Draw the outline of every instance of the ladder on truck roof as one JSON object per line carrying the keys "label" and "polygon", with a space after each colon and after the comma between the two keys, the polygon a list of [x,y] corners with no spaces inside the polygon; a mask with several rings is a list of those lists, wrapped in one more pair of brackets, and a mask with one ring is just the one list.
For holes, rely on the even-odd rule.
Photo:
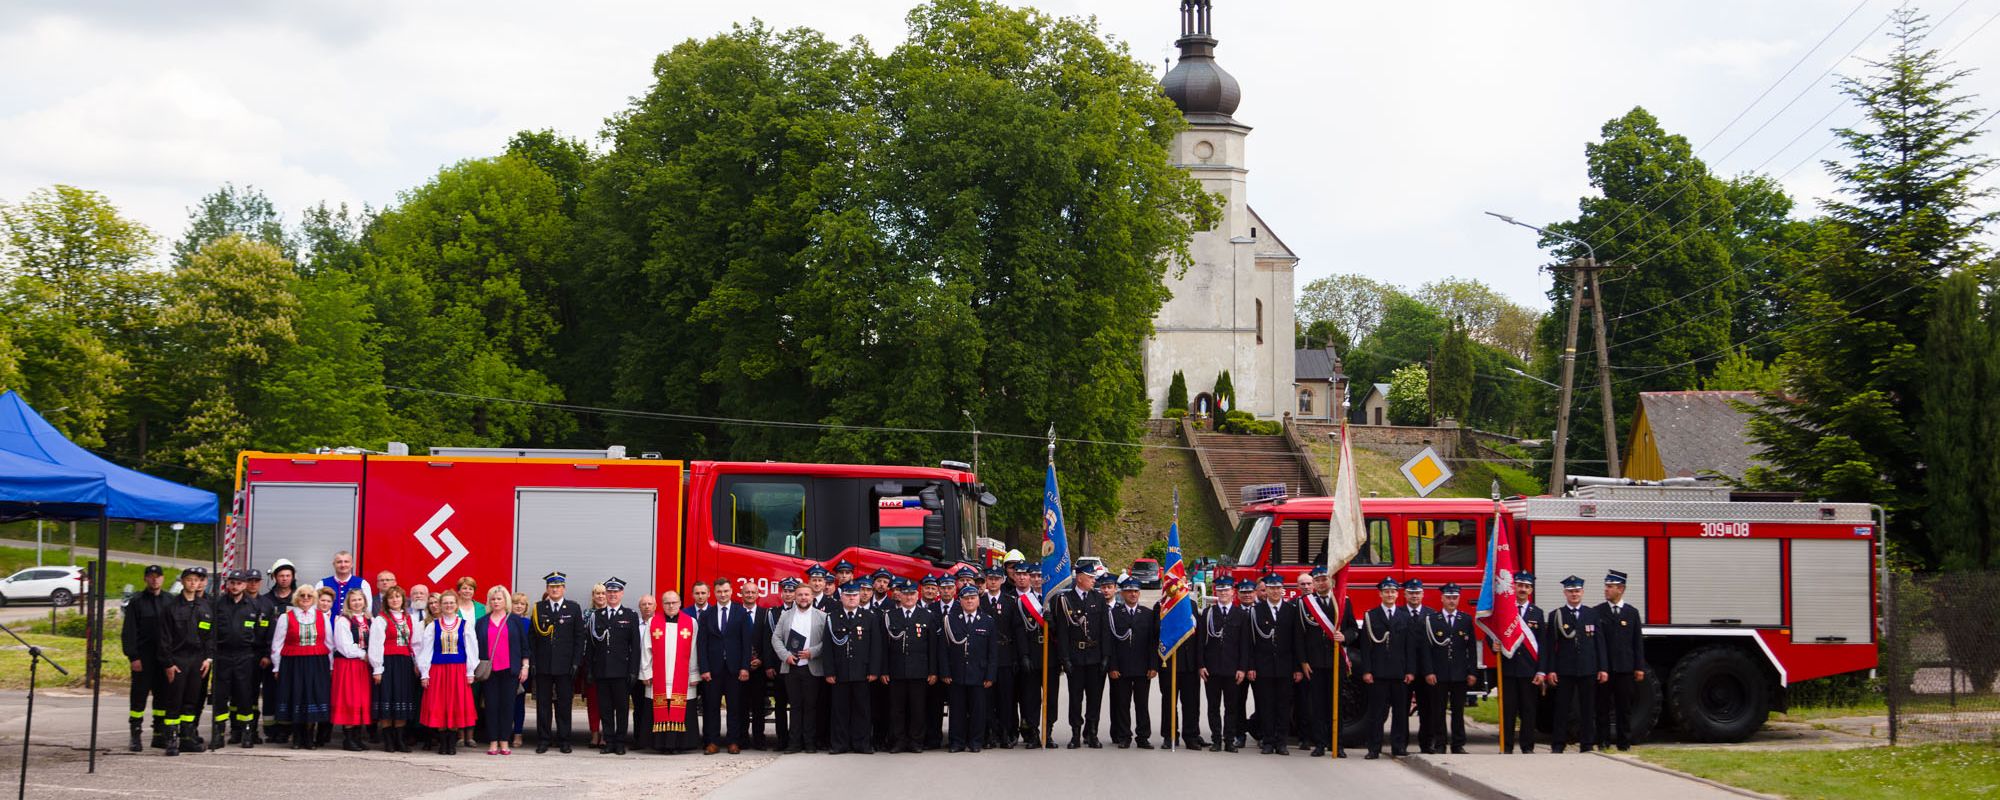
{"label": "ladder on truck roof", "polygon": [[1517,519],[1528,520],[1705,521],[1864,524],[1875,522],[1872,506],[1856,503],[1732,501],[1730,487],[1687,484],[1673,485],[1641,484],[1637,485],[1582,485],[1569,496],[1524,498],[1509,501],[1504,505]]}

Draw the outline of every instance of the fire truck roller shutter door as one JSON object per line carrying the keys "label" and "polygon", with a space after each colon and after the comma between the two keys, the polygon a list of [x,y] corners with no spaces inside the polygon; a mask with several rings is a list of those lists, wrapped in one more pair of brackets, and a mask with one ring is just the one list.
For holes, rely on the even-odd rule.
{"label": "fire truck roller shutter door", "polygon": [[[654,593],[654,569],[657,539],[657,492],[643,489],[517,488],[515,565],[513,575],[515,590],[539,597],[542,575],[559,570],[571,576],[572,584],[587,587],[615,574],[627,581],[625,605],[637,608],[637,598]],[[573,590],[570,598],[588,604],[588,594],[578,598]]]}
{"label": "fire truck roller shutter door", "polygon": [[1720,625],[1731,619],[1744,626],[1774,626],[1782,624],[1781,574],[1779,562],[1780,542],[1776,539],[1715,539],[1677,538],[1670,540],[1671,573],[1670,622],[1675,625]]}
{"label": "fire truck roller shutter door", "polygon": [[1836,637],[1849,644],[1867,643],[1873,639],[1870,602],[1872,561],[1870,540],[1845,540],[1793,539],[1791,549],[1792,642],[1811,645]]}
{"label": "fire truck roller shutter door", "polygon": [[1586,579],[1584,604],[1593,605],[1603,602],[1602,581],[1608,570],[1614,569],[1627,573],[1628,581],[1624,602],[1636,608],[1644,620],[1646,607],[1645,537],[1631,536],[1610,537],[1549,535],[1537,537],[1534,546],[1535,565],[1532,570],[1536,578],[1536,603],[1544,608],[1554,608],[1562,604],[1561,580],[1572,574]]}
{"label": "fire truck roller shutter door", "polygon": [[249,564],[263,568],[278,559],[288,559],[299,567],[297,578],[301,584],[313,581],[329,570],[334,554],[342,550],[356,551],[357,488],[354,484],[308,483],[253,483],[250,487],[248,519]]}

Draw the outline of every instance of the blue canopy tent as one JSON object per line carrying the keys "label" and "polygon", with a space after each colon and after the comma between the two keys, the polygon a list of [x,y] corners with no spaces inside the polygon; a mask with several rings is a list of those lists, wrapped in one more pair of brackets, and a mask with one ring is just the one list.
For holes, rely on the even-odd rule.
{"label": "blue canopy tent", "polygon": [[[99,521],[99,550],[88,596],[91,635],[87,669],[93,692],[90,743],[90,771],[94,772],[96,750],[106,598],[105,566],[108,560],[109,523],[111,519],[177,523],[212,524],[220,531],[219,508],[215,493],[177,484],[113,464],[68,440],[24,401],[16,391],[0,392],[0,488],[17,480],[24,490],[35,484],[55,498],[58,489],[67,485],[71,503],[81,498],[84,504],[43,508],[39,516],[74,519],[94,515]],[[91,513],[76,514],[94,500],[96,507]]]}
{"label": "blue canopy tent", "polygon": [[103,475],[28,458],[0,450],[0,521],[37,518],[68,519],[97,518],[103,514],[108,495],[107,485]]}

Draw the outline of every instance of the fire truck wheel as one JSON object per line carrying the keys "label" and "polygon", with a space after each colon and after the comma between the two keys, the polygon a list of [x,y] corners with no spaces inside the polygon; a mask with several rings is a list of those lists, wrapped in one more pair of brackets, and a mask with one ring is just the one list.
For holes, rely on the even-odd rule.
{"label": "fire truck wheel", "polygon": [[1646,680],[1637,685],[1631,713],[1635,741],[1642,741],[1650,737],[1652,732],[1659,724],[1663,711],[1664,705],[1662,682],[1658,676],[1649,673]]}
{"label": "fire truck wheel", "polygon": [[1724,645],[1712,645],[1689,652],[1674,665],[1667,689],[1667,700],[1671,703],[1681,736],[1689,740],[1703,742],[1736,742],[1746,740],[1765,722],[1769,711],[1769,694],[1766,678],[1758,664],[1740,648]]}
{"label": "fire truck wheel", "polygon": [[1365,747],[1367,728],[1367,700],[1358,677],[1351,673],[1343,673],[1341,684],[1341,732],[1340,737],[1343,747]]}

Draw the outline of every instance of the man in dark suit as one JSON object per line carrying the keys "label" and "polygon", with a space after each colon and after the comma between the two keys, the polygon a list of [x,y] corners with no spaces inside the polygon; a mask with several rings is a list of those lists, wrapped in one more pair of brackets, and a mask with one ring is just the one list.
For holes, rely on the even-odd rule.
{"label": "man in dark suit", "polygon": [[[1200,674],[1200,640],[1197,620],[1196,628],[1167,661],[1162,664],[1163,672],[1170,671],[1161,678],[1162,688],[1159,714],[1160,734],[1164,746],[1171,750],[1176,744],[1176,734],[1180,744],[1188,748],[1200,748],[1209,746],[1200,736],[1200,700],[1203,690]],[[1161,607],[1157,602],[1153,607],[1155,619],[1159,618]],[[1197,602],[1192,594],[1182,600],[1191,603]]]}
{"label": "man in dark suit", "polygon": [[1160,668],[1158,618],[1155,610],[1139,604],[1140,584],[1139,579],[1129,576],[1120,581],[1120,601],[1109,609],[1107,630],[1110,636],[1110,650],[1107,668],[1111,689],[1111,736],[1117,748],[1124,749],[1136,744],[1139,749],[1150,749],[1151,720],[1148,705],[1150,681],[1157,677]]}
{"label": "man in dark suit", "polygon": [[1210,732],[1214,739],[1210,745],[1211,752],[1223,751],[1234,752],[1241,746],[1245,731],[1244,705],[1251,659],[1250,646],[1249,613],[1236,603],[1235,585],[1227,576],[1220,576],[1214,582],[1215,601],[1198,615],[1197,623],[1200,652],[1199,672],[1205,687]]}
{"label": "man in dark suit", "polygon": [[1400,587],[1394,579],[1386,578],[1378,586],[1382,603],[1363,617],[1357,651],[1357,669],[1368,694],[1367,751],[1365,759],[1379,759],[1383,740],[1383,723],[1390,723],[1391,756],[1407,756],[1409,691],[1417,670],[1416,627],[1415,615],[1399,603]]}
{"label": "man in dark suit", "polygon": [[1056,636],[1052,651],[1060,651],[1069,687],[1069,720],[1072,734],[1067,748],[1074,749],[1086,745],[1093,749],[1103,747],[1097,733],[1105,679],[1106,603],[1094,589],[1095,577],[1080,567],[1074,575],[1075,586],[1050,598],[1049,620]]}
{"label": "man in dark suit", "polygon": [[[944,730],[945,710],[948,698],[948,685],[940,680],[925,687],[925,709],[922,723],[920,748],[928,750],[942,749],[945,745]],[[954,599],[945,596],[946,592],[943,588],[953,583],[947,575],[927,575],[919,583],[919,607],[930,611],[940,623],[956,604]],[[944,671],[941,661],[937,667],[941,678]]]}
{"label": "man in dark suit", "polygon": [[[738,591],[739,603],[749,617],[752,630],[752,644],[749,677],[742,688],[745,706],[746,731],[738,743],[756,750],[765,750],[771,745],[765,734],[766,717],[774,690],[781,683],[775,679],[777,662],[770,640],[771,627],[781,609],[778,605],[766,608],[761,605],[762,587],[757,581],[745,579]],[[779,727],[778,742],[784,742],[784,712],[780,706],[777,715]]]}
{"label": "man in dark suit", "polygon": [[[1430,754],[1444,751],[1445,745],[1441,742],[1446,738],[1441,728],[1442,716],[1440,707],[1441,693],[1436,685],[1419,680],[1411,684],[1411,692],[1417,710],[1418,728],[1416,737],[1421,753]],[[1424,648],[1419,635],[1428,627],[1437,611],[1424,604],[1425,584],[1419,579],[1413,578],[1404,582],[1402,593],[1405,609],[1412,616],[1412,638],[1420,638],[1416,645],[1420,656]]]}
{"label": "man in dark suit", "polygon": [[920,753],[922,745],[928,687],[937,684],[941,666],[941,641],[940,619],[933,610],[918,603],[916,584],[899,576],[893,583],[896,604],[880,617],[887,661],[884,669],[889,695],[886,723],[878,726],[887,730],[887,746],[892,753]]}
{"label": "man in dark suit", "polygon": [[532,644],[532,669],[536,705],[537,753],[545,753],[554,745],[564,753],[572,752],[571,733],[575,675],[584,655],[585,637],[581,606],[566,599],[566,574],[557,571],[545,574],[545,596],[530,609]]}
{"label": "man in dark suit", "polygon": [[1543,630],[1542,651],[1548,682],[1554,685],[1554,717],[1552,751],[1559,754],[1565,750],[1572,721],[1576,724],[1580,752],[1590,752],[1595,742],[1595,715],[1593,709],[1597,683],[1605,683],[1608,678],[1601,667],[1605,660],[1604,643],[1595,609],[1581,604],[1585,581],[1573,574],[1562,581],[1565,604],[1554,611]]}
{"label": "man in dark suit", "polygon": [[[1501,667],[1502,686],[1503,740],[1507,746],[1503,752],[1516,751],[1525,754],[1534,752],[1539,694],[1546,681],[1541,657],[1524,642],[1511,656],[1505,656],[1497,640],[1492,646],[1497,657],[1505,657]],[[1530,572],[1519,572],[1513,578],[1514,598],[1525,634],[1539,649],[1545,621],[1543,609],[1532,604],[1535,577]]]}
{"label": "man in dark suit", "polygon": [[[1638,684],[1643,681],[1647,670],[1642,632],[1643,621],[1637,609],[1622,602],[1628,581],[1625,573],[1611,569],[1604,580],[1605,602],[1595,608],[1602,627],[1599,633],[1605,657],[1602,667],[1609,680],[1599,684],[1596,699],[1596,739],[1600,746],[1616,746],[1619,751],[1628,751],[1632,744],[1631,709]],[[1612,728],[1614,717],[1616,722],[1615,739]]]}
{"label": "man in dark suit", "polygon": [[1258,711],[1260,753],[1266,754],[1289,755],[1288,743],[1295,676],[1302,676],[1295,653],[1296,608],[1284,599],[1285,585],[1282,576],[1269,572],[1260,579],[1259,598],[1251,607],[1251,671],[1248,676],[1255,694]]}
{"label": "man in dark suit", "polygon": [[[1323,566],[1315,566],[1310,573],[1310,590],[1295,600],[1297,626],[1295,636],[1295,655],[1302,678],[1298,685],[1297,702],[1305,711],[1307,725],[1303,732],[1305,741],[1313,747],[1312,757],[1324,757],[1329,747],[1333,747],[1339,757],[1345,757],[1344,750],[1334,745],[1331,729],[1331,691],[1334,675],[1336,645],[1348,642],[1338,601],[1331,594],[1331,580]],[[1335,625],[1331,633],[1327,629],[1327,622]]]}
{"label": "man in dark suit", "polygon": [[994,683],[989,692],[987,729],[984,746],[1011,750],[1015,740],[1020,734],[1015,701],[1015,685],[1018,660],[1017,627],[1014,618],[1020,614],[1018,599],[1007,590],[1007,572],[999,567],[990,567],[984,572],[985,584],[981,594],[981,610],[995,619],[999,665]]}
{"label": "man in dark suit", "polygon": [[[1047,616],[1040,597],[1034,589],[1025,587],[1018,590],[1016,601],[1017,613],[1012,616],[1017,657],[1014,666],[1016,670],[1016,701],[1025,748],[1040,749],[1049,737],[1055,722],[1060,677],[1057,666],[1061,654],[1054,652],[1055,642],[1048,638]],[[1043,690],[1045,650],[1050,658],[1047,676],[1047,725],[1042,724],[1044,704]],[[1026,570],[1033,568],[1025,566],[1015,579],[1026,585]]]}
{"label": "man in dark suit", "polygon": [[[755,623],[752,613],[733,601],[733,583],[727,579],[716,579],[712,584],[715,601],[700,617],[700,631],[698,635],[699,667],[705,690],[703,694],[703,717],[704,753],[713,755],[725,747],[730,754],[739,754],[746,727],[744,685],[748,680],[755,649]],[[722,704],[728,705],[727,730],[722,729]]]}
{"label": "man in dark suit", "polygon": [[981,752],[986,724],[986,706],[998,669],[996,620],[981,611],[981,593],[975,585],[958,589],[959,608],[944,620],[944,644],[945,680],[949,686],[951,712],[948,752]]}
{"label": "man in dark suit", "polygon": [[1435,733],[1434,752],[1465,753],[1464,704],[1467,689],[1474,685],[1478,668],[1476,644],[1472,619],[1459,609],[1461,590],[1456,583],[1446,583],[1440,591],[1442,609],[1425,618],[1422,641],[1424,686],[1439,695],[1440,718],[1430,724]]}

